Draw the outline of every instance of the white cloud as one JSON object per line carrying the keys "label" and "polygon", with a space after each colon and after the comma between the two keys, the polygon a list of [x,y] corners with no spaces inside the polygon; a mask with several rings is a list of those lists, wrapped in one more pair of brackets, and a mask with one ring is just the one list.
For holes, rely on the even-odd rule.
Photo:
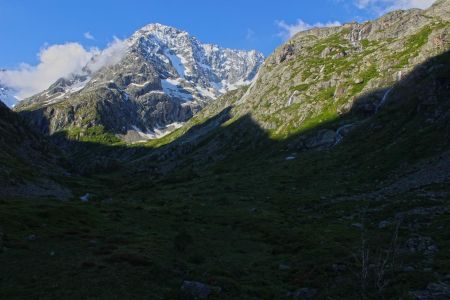
{"label": "white cloud", "polygon": [[380,14],[387,13],[385,12],[401,9],[405,9],[416,8],[425,9],[431,6],[436,0],[356,0],[355,5],[360,9],[366,9],[370,10],[375,13]]}
{"label": "white cloud", "polygon": [[255,42],[256,40],[256,35],[255,31],[250,28],[248,28],[247,31],[246,36],[246,40],[249,42]]}
{"label": "white cloud", "polygon": [[17,96],[21,98],[27,97],[46,89],[59,78],[68,76],[71,74],[81,72],[82,68],[88,63],[92,56],[91,52],[86,50],[79,43],[68,43],[61,45],[53,45],[42,49],[38,55],[40,61],[37,66],[33,66],[26,64],[21,64],[19,68],[14,70],[6,70],[0,74],[0,82],[18,91]]}
{"label": "white cloud", "polygon": [[91,72],[95,72],[101,69],[101,68],[110,66],[119,63],[125,55],[127,50],[129,46],[128,42],[125,40],[121,40],[116,37],[115,36],[113,42],[109,44],[107,48],[100,52],[95,53],[91,61],[87,66]]}
{"label": "white cloud", "polygon": [[298,19],[296,23],[292,24],[288,24],[285,20],[277,21],[276,24],[283,30],[277,35],[285,40],[286,40],[294,36],[296,33],[308,30],[313,28],[324,27],[330,27],[339,26],[342,24],[341,23],[337,21],[324,23],[319,22],[314,24],[309,24],[300,19]]}
{"label": "white cloud", "polygon": [[89,32],[85,32],[84,35],[85,38],[89,40],[95,40],[95,37]]}
{"label": "white cloud", "polygon": [[69,43],[58,45],[47,46],[38,53],[39,63],[34,66],[28,64],[22,63],[17,69],[7,70],[0,72],[0,83],[16,91],[16,96],[22,99],[33,95],[46,89],[57,80],[75,74],[84,74],[83,68],[87,66],[90,71],[94,72],[119,62],[126,53],[127,43],[114,37],[114,41],[111,43],[102,51],[97,48],[92,48],[88,50],[78,43]]}

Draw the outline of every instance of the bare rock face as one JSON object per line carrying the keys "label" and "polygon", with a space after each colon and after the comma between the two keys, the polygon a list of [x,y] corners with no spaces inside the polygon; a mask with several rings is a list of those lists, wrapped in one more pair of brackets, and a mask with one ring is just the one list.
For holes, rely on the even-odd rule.
{"label": "bare rock face", "polygon": [[282,47],[279,54],[277,58],[277,62],[278,64],[290,59],[293,58],[294,53],[294,49],[292,45],[288,44]]}
{"label": "bare rock face", "polygon": [[437,0],[433,5],[428,11],[428,15],[434,16],[446,21],[450,21],[450,1],[448,0]]}
{"label": "bare rock face", "polygon": [[104,64],[102,54],[94,58],[84,69],[85,74],[76,74],[71,77],[58,80],[47,90],[17,104],[16,110],[21,112],[42,132],[50,134],[71,128],[87,128],[100,125],[107,131],[122,137],[131,131],[142,139],[147,139],[158,130],[186,122],[205,105],[224,93],[252,81],[265,57],[255,51],[244,51],[221,48],[215,45],[203,44],[186,32],[159,24],[151,24],[140,29],[121,45],[122,51],[116,55],[117,62]]}

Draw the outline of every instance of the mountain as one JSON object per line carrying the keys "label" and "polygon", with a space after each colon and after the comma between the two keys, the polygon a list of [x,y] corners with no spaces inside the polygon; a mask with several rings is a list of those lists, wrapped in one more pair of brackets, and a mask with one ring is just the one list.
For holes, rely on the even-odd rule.
{"label": "mountain", "polygon": [[[317,125],[336,119],[352,110],[357,110],[369,117],[376,113],[396,94],[396,88],[390,89],[418,65],[433,57],[450,49],[449,7],[447,1],[437,3],[428,10],[409,10],[392,12],[376,20],[363,23],[351,23],[338,27],[315,29],[299,33],[284,45],[276,50],[267,60],[245,95],[235,103],[233,111],[237,116],[251,113],[253,118],[274,137],[283,138],[301,131],[306,128]],[[332,137],[329,142],[333,144]]]}
{"label": "mountain", "polygon": [[8,106],[10,106],[14,105],[17,101],[17,100],[14,96],[14,91],[7,87],[0,84],[0,101],[1,101]]}
{"label": "mountain", "polygon": [[[419,76],[424,71],[431,79],[433,73],[420,67],[429,60],[450,50],[450,29],[448,1],[439,1],[427,10],[416,9],[392,12],[376,20],[362,23],[351,23],[337,27],[313,29],[299,33],[269,56],[261,68],[252,84],[233,93],[228,94],[212,103],[186,124],[179,132],[185,133],[224,111],[228,114],[227,124],[248,116],[272,138],[278,140],[290,139],[298,135],[298,141],[291,141],[291,147],[301,150],[329,148],[341,143],[345,136],[373,117],[379,115],[389,103],[405,96],[404,84],[415,80],[408,74]],[[417,95],[424,93],[422,100],[439,97],[431,93],[439,94],[439,82],[431,82],[427,87],[421,82],[416,82],[414,89]],[[438,119],[444,112],[437,108],[435,112],[429,112],[428,123]],[[435,62],[430,64],[438,70],[440,66]],[[179,133],[173,136],[173,140],[179,137]],[[218,129],[212,126],[209,131]],[[320,128],[320,130],[309,130],[313,128]]]}
{"label": "mountain", "polygon": [[[5,200],[0,196],[0,264],[8,279],[0,281],[0,298],[79,299],[244,299],[450,299],[450,226],[450,0],[440,0],[427,10],[396,11],[369,22],[348,24],[334,28],[318,28],[299,33],[266,59],[251,84],[226,93],[211,101],[181,127],[163,137],[134,145],[124,143],[95,123],[58,133],[47,139],[31,131],[22,118],[41,128],[32,112],[21,112],[21,116],[0,108],[0,135],[5,140],[0,147],[10,157],[2,156],[0,170],[10,158],[22,154],[20,167],[8,167],[8,173],[27,165],[26,173],[15,172],[17,181],[36,168],[38,177],[62,181],[72,192],[71,201],[54,201],[56,196],[30,201],[35,192]],[[99,115],[105,109],[128,116],[127,106],[116,107],[122,92],[111,84],[96,104],[99,120],[121,124],[122,120]],[[87,74],[66,79],[53,86],[67,89],[88,80],[86,86],[69,98],[78,111],[91,108],[83,102],[72,102],[98,78],[92,70]],[[76,173],[66,176],[59,160],[37,167],[44,153],[55,153],[39,147],[56,142]],[[54,125],[73,117],[61,108],[63,100],[47,113]],[[112,74],[116,67],[109,65],[105,74]],[[130,71],[131,79],[138,75]]]}
{"label": "mountain", "polygon": [[47,90],[17,104],[16,110],[27,114],[42,132],[50,134],[72,128],[86,128],[100,126],[106,131],[117,135],[126,140],[131,141],[160,137],[183,124],[209,102],[227,91],[251,82],[265,58],[256,51],[242,51],[221,48],[215,45],[201,43],[186,32],[159,24],[151,24],[140,29],[125,41],[117,43],[116,47],[98,55],[84,68],[85,74],[76,74],[70,78],[60,79]]}

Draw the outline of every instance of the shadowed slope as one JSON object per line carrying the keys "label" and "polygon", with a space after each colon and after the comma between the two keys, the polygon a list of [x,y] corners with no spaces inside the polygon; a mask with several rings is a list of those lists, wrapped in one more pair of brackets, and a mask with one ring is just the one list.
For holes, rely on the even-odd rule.
{"label": "shadowed slope", "polygon": [[9,197],[17,194],[25,196],[54,196],[61,199],[65,199],[70,196],[70,192],[49,178],[55,178],[64,173],[61,166],[64,162],[61,158],[61,154],[43,137],[35,133],[25,123],[19,116],[11,111],[0,101],[0,192],[3,197]]}

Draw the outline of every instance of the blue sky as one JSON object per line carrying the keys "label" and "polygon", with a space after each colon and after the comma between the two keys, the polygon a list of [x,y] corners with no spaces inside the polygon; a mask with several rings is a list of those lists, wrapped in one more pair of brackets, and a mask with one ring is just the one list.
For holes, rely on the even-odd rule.
{"label": "blue sky", "polygon": [[[421,7],[429,6],[434,0],[227,0],[98,0],[78,0],[74,1],[52,0],[0,0],[0,69],[19,70],[27,73],[34,72],[34,76],[40,77],[40,73],[35,71],[40,68],[45,68],[45,59],[58,69],[60,61],[64,64],[64,52],[69,48],[71,54],[77,59],[93,48],[104,49],[116,38],[125,39],[142,26],[156,22],[186,30],[203,42],[214,43],[224,47],[244,49],[256,49],[268,55],[294,32],[316,26],[372,19],[389,10],[400,8]],[[23,77],[20,72],[9,76],[11,82],[18,77]],[[59,74],[47,74],[49,82]],[[38,85],[29,91],[39,90],[42,86]],[[67,45],[71,47],[51,47],[55,45]],[[19,90],[24,87],[16,86]]]}
{"label": "blue sky", "polygon": [[[183,0],[129,0],[125,1],[107,0],[82,0],[72,1],[50,0],[0,0],[0,38],[1,44],[0,67],[11,68],[23,62],[33,64],[38,62],[37,52],[47,44],[59,44],[69,42],[77,42],[87,47],[96,46],[102,48],[115,36],[125,38],[145,24],[157,22],[187,30],[204,42],[212,42],[226,47],[261,50],[266,56],[283,41],[278,35],[280,31],[277,21],[284,21],[288,24],[295,24],[299,18],[308,24],[335,22],[346,22],[354,20],[363,20],[375,17],[377,13],[373,7],[357,8],[365,1],[359,0],[279,0],[275,1],[265,0],[193,0],[189,1]],[[96,39],[91,40],[84,37],[87,31]],[[388,6],[391,1],[381,0]]]}

